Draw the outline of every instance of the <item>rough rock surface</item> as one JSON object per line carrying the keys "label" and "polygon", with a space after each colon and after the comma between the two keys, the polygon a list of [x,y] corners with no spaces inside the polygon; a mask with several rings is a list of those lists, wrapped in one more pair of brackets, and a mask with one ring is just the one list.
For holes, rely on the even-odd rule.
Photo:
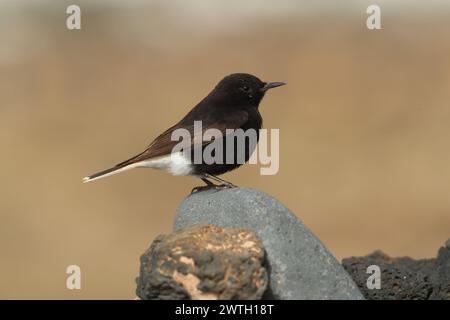
{"label": "rough rock surface", "polygon": [[[359,287],[366,299],[402,299],[410,300],[415,299],[419,300],[434,299],[450,299],[450,241],[447,241],[446,245],[440,248],[436,259],[425,259],[415,260],[408,257],[392,258],[380,251],[376,251],[368,256],[347,258],[342,261],[344,267],[351,275]],[[381,274],[381,289],[368,289],[366,283],[369,276],[366,272],[368,266],[375,265],[380,266]]]}
{"label": "rough rock surface", "polygon": [[136,279],[137,285],[136,293],[140,299],[260,299],[265,291],[268,283],[267,271],[263,264],[265,260],[265,252],[260,239],[251,231],[235,228],[221,228],[210,225],[196,225],[187,227],[169,235],[158,236],[141,258],[140,276]]}
{"label": "rough rock surface", "polygon": [[300,220],[278,201],[267,194],[252,189],[235,188],[219,190],[208,190],[192,194],[185,199],[177,210],[174,226],[175,230],[198,223],[208,223],[224,227],[238,227],[253,230],[262,239],[267,255],[270,279],[269,288],[264,298],[281,299],[363,299],[362,295],[351,278],[339,263],[324,246],[303,224]]}

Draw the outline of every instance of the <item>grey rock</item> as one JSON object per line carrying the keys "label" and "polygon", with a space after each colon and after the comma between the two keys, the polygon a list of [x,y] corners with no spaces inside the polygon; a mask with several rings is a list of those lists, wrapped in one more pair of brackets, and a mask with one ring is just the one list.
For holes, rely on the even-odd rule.
{"label": "grey rock", "polygon": [[268,279],[267,271],[263,264],[265,260],[265,252],[261,241],[253,231],[237,228],[222,228],[211,225],[196,225],[187,227],[165,236],[158,236],[141,258],[140,276],[136,279],[137,285],[136,295],[142,300],[155,299],[202,299],[215,300],[232,299],[247,300],[261,299],[267,287]]}
{"label": "grey rock", "polygon": [[271,196],[253,189],[233,188],[234,189],[208,190],[192,194],[185,199],[177,210],[174,226],[174,230],[198,223],[207,223],[225,227],[237,227],[253,230],[262,240],[266,252],[270,274],[269,289],[264,297],[272,299],[363,299],[362,295],[351,278],[339,263],[326,248],[291,211]]}

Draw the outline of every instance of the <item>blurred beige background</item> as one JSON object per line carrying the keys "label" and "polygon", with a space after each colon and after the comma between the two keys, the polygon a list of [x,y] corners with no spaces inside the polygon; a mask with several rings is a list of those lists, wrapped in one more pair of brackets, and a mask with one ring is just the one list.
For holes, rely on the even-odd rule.
{"label": "blurred beige background", "polygon": [[[274,176],[260,176],[258,166],[248,165],[223,177],[238,185],[263,190],[283,202],[303,220],[339,259],[380,249],[393,256],[432,257],[450,234],[450,37],[450,10],[444,1],[382,1],[382,31],[368,31],[365,26],[367,1],[347,1],[335,9],[332,1],[219,1],[174,1],[75,1],[82,8],[82,31],[70,31],[65,28],[66,8],[71,1],[4,1],[0,2],[0,143],[1,147],[0,190],[0,298],[124,298],[133,298],[140,256],[158,234],[170,232],[175,210],[180,202],[199,181],[189,177],[175,177],[153,170],[135,170],[86,185],[81,183],[81,177],[121,161],[139,152],[159,133],[174,123],[196,104],[224,75],[235,72],[250,72],[267,81],[285,81],[289,85],[267,95],[261,106],[266,128],[280,128],[280,172]],[[81,265],[83,290],[68,291],[65,286],[66,267],[71,264]]]}

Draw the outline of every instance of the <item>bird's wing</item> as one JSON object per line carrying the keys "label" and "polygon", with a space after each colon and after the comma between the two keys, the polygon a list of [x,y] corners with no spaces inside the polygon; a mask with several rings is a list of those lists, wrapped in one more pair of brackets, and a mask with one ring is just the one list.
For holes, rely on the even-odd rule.
{"label": "bird's wing", "polygon": [[144,152],[136,156],[116,165],[116,167],[120,167],[156,157],[170,154],[175,146],[181,142],[178,140],[172,141],[172,133],[178,129],[185,129],[191,134],[191,148],[211,143],[212,136],[208,136],[204,134],[207,129],[216,129],[220,131],[224,137],[226,133],[226,129],[238,129],[247,122],[249,115],[244,109],[240,111],[235,111],[220,119],[207,124],[202,123],[202,132],[195,132],[194,127],[194,123],[185,124],[179,123],[173,126],[164,132],[155,139]]}

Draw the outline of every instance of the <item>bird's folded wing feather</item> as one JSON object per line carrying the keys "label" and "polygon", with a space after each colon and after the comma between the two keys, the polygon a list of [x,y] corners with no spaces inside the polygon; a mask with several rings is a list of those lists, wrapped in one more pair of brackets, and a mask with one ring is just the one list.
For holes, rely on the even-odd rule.
{"label": "bird's folded wing feather", "polygon": [[209,129],[216,129],[220,131],[224,137],[226,134],[226,129],[238,129],[248,121],[248,113],[245,111],[241,111],[237,112],[235,111],[226,117],[222,117],[221,119],[208,124],[202,123],[202,132],[195,132],[193,123],[186,124],[181,122],[173,126],[164,132],[155,139],[144,152],[136,156],[116,165],[118,167],[124,166],[152,158],[170,154],[175,146],[181,141],[177,140],[172,140],[172,133],[178,129],[185,129],[191,134],[191,147],[193,148],[197,146],[206,145],[212,142],[211,136],[205,135],[205,131]]}

